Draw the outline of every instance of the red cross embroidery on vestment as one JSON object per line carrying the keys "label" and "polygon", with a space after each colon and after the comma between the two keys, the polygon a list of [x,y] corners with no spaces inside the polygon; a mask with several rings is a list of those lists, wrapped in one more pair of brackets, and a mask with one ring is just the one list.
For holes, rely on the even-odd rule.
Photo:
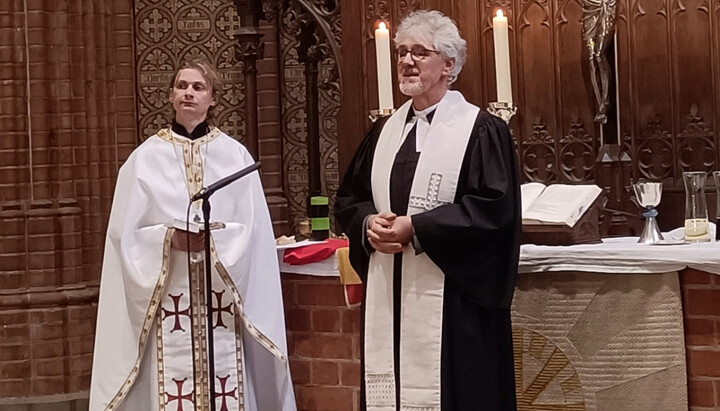
{"label": "red cross embroidery on vestment", "polygon": [[215,398],[221,397],[222,401],[220,411],[228,411],[227,402],[227,397],[231,397],[237,400],[237,394],[236,396],[237,387],[230,391],[226,391],[226,386],[228,378],[229,380],[229,375],[225,377],[216,377],[219,379],[221,386],[221,391],[215,393]]}
{"label": "red cross embroidery on vestment", "polygon": [[194,390],[187,394],[182,394],[182,387],[187,378],[179,381],[173,378],[172,381],[176,383],[177,395],[172,395],[166,391],[167,399],[165,404],[168,405],[174,401],[178,402],[176,411],[183,411],[183,401],[189,401],[194,405],[193,394]]}
{"label": "red cross embroidery on vestment", "polygon": [[172,316],[175,318],[174,328],[170,331],[171,333],[177,330],[179,330],[185,333],[185,329],[181,327],[180,318],[181,314],[190,318],[191,312],[191,308],[189,304],[187,309],[180,311],[179,308],[179,304],[183,294],[182,292],[181,294],[177,296],[170,294],[168,295],[172,298],[174,307],[174,311],[166,310],[163,306],[163,322],[167,317]]}
{"label": "red cross embroidery on vestment", "polygon": [[217,320],[213,327],[214,328],[221,326],[227,329],[227,326],[224,324],[222,316],[223,312],[233,315],[232,308],[232,303],[230,303],[226,306],[222,307],[222,301],[225,290],[220,292],[212,291],[216,299],[218,308],[213,304],[212,310],[213,314],[217,312]]}

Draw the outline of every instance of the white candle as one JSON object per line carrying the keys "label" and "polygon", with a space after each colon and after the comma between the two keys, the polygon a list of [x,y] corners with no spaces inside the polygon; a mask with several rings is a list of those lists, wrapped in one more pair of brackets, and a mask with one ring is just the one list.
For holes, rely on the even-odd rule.
{"label": "white candle", "polygon": [[391,109],[394,107],[393,100],[390,49],[390,40],[389,31],[386,27],[385,23],[381,22],[375,32],[376,57],[377,63],[378,91],[379,105],[379,109]]}
{"label": "white candle", "polygon": [[493,27],[495,59],[496,82],[497,92],[497,102],[503,102],[512,103],[512,92],[509,49],[508,30],[508,20],[503,14],[502,10],[498,9],[495,17],[493,17]]}

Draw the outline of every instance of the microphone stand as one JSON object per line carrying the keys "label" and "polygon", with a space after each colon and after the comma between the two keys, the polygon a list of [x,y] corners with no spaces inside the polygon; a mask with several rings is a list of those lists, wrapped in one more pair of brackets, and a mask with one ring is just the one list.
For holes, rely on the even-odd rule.
{"label": "microphone stand", "polygon": [[206,333],[208,364],[208,375],[210,394],[209,402],[211,411],[216,411],[215,400],[215,388],[214,384],[215,374],[214,345],[213,306],[212,297],[213,297],[211,269],[212,269],[211,259],[210,222],[210,214],[211,208],[209,198],[203,198],[202,203],[202,209],[204,221],[204,227],[205,269],[204,273],[205,275],[207,320]]}
{"label": "microphone stand", "polygon": [[206,332],[207,336],[208,375],[210,394],[209,402],[211,411],[216,411],[214,382],[215,376],[214,343],[213,310],[213,304],[212,300],[213,294],[211,268],[212,270],[211,257],[210,224],[210,213],[211,209],[209,198],[214,192],[256,170],[260,167],[260,163],[257,162],[249,166],[208,186],[192,196],[191,202],[201,199],[204,224],[205,274],[207,321]]}

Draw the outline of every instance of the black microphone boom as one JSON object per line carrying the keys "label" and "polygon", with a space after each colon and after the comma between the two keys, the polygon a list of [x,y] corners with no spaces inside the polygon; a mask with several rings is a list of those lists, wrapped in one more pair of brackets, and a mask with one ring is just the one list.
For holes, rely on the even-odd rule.
{"label": "black microphone boom", "polygon": [[206,200],[216,191],[239,179],[252,172],[260,168],[261,162],[255,162],[255,163],[229,176],[223,178],[214,183],[211,184],[207,187],[202,189],[191,197],[191,202],[202,199]]}

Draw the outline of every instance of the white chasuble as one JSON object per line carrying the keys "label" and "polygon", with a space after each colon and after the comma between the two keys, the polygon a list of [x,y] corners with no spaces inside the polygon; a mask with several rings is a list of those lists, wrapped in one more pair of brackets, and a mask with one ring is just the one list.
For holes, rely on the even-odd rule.
{"label": "white chasuble", "polygon": [[[207,306],[204,273],[204,253],[185,253],[170,248],[174,220],[185,220],[190,196],[202,188],[255,162],[243,145],[214,128],[208,135],[193,141],[165,129],[143,142],[120,169],[107,234],[101,282],[90,397],[90,410],[208,410],[212,399],[218,411],[296,410],[288,362],[281,288],[271,221],[258,174],[253,173],[216,192],[210,200],[212,204],[211,220],[224,223],[226,227],[211,232],[212,297],[211,301],[215,375],[214,382],[215,397],[210,399],[207,345]],[[192,206],[191,220],[199,211],[200,201]]]}
{"label": "white chasuble", "polygon": [[[417,255],[411,243],[403,250],[400,325],[400,387],[396,386],[394,365],[393,298],[393,255],[373,252],[370,258],[366,290],[365,321],[365,367],[366,403],[368,411],[396,411],[396,389],[400,390],[400,410],[440,410],[441,382],[440,372],[444,273],[423,253]],[[420,213],[454,201],[460,171],[470,136],[480,109],[467,102],[458,91],[448,91],[438,106],[423,143],[410,194],[408,215]],[[375,150],[371,178],[374,204],[378,212],[390,212],[390,176],[395,156],[403,142],[403,130],[412,99],[401,107],[384,125]]]}

